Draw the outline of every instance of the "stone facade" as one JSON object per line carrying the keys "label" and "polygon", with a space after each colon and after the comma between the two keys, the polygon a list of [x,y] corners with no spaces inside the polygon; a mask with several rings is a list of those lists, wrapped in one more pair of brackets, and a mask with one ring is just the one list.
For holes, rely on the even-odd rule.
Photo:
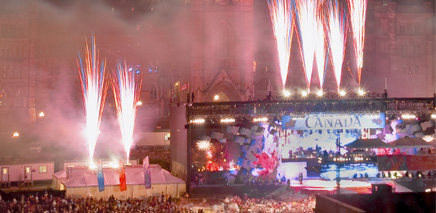
{"label": "stone facade", "polygon": [[[102,0],[97,3],[103,5],[90,7],[79,3],[63,2],[35,6],[38,3],[20,4],[8,1],[1,2],[0,25],[0,114],[4,119],[0,123],[0,131],[8,133],[14,129],[23,129],[23,124],[37,124],[44,122],[38,116],[40,112],[46,112],[47,121],[56,109],[59,116],[77,111],[72,117],[79,116],[83,106],[76,62],[77,52],[84,50],[84,40],[95,31],[102,57],[106,58],[108,72],[112,72],[117,59],[123,58],[135,65],[139,65],[144,74],[142,93],[143,106],[138,113],[138,118],[152,124],[144,129],[167,128],[170,101],[184,103],[195,96],[194,102],[223,101],[240,101],[264,99],[267,91],[276,84],[275,75],[274,41],[264,42],[272,39],[270,26],[258,26],[257,19],[261,9],[268,10],[265,2],[260,3],[253,0],[174,0],[162,7],[157,4],[166,1],[151,1],[149,5],[141,1]],[[362,83],[371,91],[384,92],[386,78],[389,97],[430,97],[435,93],[435,20],[434,1],[422,1],[418,6],[409,0],[369,0],[367,20],[367,30]],[[291,62],[295,66],[302,62],[298,52],[298,44],[294,41]],[[258,57],[258,52],[265,52],[261,43],[270,43],[268,63]],[[109,92],[107,113],[112,113],[113,107]],[[350,43],[346,51],[346,60],[352,61]],[[300,79],[289,82],[304,81],[304,75],[293,75]],[[152,16],[163,10],[169,10],[162,16]],[[270,23],[268,19],[261,23]],[[352,42],[349,35],[348,43]],[[260,16],[264,19],[270,16]]]}

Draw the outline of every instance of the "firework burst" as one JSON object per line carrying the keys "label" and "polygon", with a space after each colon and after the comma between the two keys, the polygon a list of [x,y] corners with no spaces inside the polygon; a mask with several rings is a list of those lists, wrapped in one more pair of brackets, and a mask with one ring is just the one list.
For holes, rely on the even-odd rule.
{"label": "firework burst", "polygon": [[311,78],[313,70],[313,63],[315,52],[316,43],[317,27],[317,1],[309,0],[295,0],[296,17],[298,26],[299,36],[300,52],[302,56],[304,70],[305,74],[307,89],[309,92],[310,88]]}
{"label": "firework burst", "polygon": [[315,40],[316,44],[315,49],[315,54],[316,62],[318,73],[320,84],[320,89],[322,90],[325,78],[326,64],[327,59],[328,55],[326,48],[326,39],[324,27],[324,16],[321,1],[323,0],[318,0],[317,18],[316,25],[316,32],[315,36],[316,36]]}
{"label": "firework burst", "polygon": [[354,51],[357,67],[357,74],[359,86],[360,86],[361,80],[362,71],[363,63],[363,53],[365,37],[365,26],[366,18],[367,0],[349,0],[348,3],[349,12],[351,28],[352,28],[353,36]]}
{"label": "firework burst", "polygon": [[113,90],[118,121],[121,130],[122,138],[123,145],[127,156],[127,162],[129,162],[130,150],[131,146],[133,143],[133,134],[135,123],[138,102],[139,102],[141,88],[142,82],[142,74],[138,71],[132,68],[128,68],[125,62],[123,63],[118,63],[117,66],[116,76],[112,80]]}
{"label": "firework burst", "polygon": [[346,31],[346,25],[344,9],[338,4],[338,0],[333,0],[328,2],[328,14],[327,18],[328,26],[327,30],[328,38],[330,49],[330,55],[333,67],[335,78],[337,83],[338,91],[339,91],[341,80],[342,65],[343,63],[345,51]]}
{"label": "firework burst", "polygon": [[294,24],[292,16],[292,10],[290,0],[268,0],[268,6],[270,14],[270,17],[275,38],[277,47],[279,65],[282,83],[283,89],[285,88],[286,81],[287,77],[290,58],[291,48],[293,34]]}
{"label": "firework burst", "polygon": [[196,146],[197,146],[197,150],[200,151],[205,151],[210,150],[210,149],[212,145],[210,141],[206,140],[199,140],[201,141],[197,141]]}
{"label": "firework burst", "polygon": [[104,60],[100,61],[99,52],[96,48],[95,36],[92,36],[92,40],[91,47],[88,46],[88,42],[86,40],[86,45],[84,58],[83,61],[79,52],[77,63],[80,73],[80,77],[82,88],[82,92],[84,100],[86,119],[86,135],[91,166],[93,162],[93,155],[99,132],[99,128],[105,100],[107,92],[107,85],[105,81],[105,66],[106,64]]}

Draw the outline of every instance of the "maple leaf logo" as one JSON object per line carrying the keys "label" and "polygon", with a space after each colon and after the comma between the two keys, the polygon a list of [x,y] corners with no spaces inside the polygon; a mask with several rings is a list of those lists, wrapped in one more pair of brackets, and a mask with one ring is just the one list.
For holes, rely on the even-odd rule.
{"label": "maple leaf logo", "polygon": [[290,127],[291,128],[295,127],[296,122],[297,121],[292,119],[290,120],[286,123],[285,124],[285,125],[288,129]]}
{"label": "maple leaf logo", "polygon": [[381,125],[382,121],[380,118],[376,118],[378,119],[372,119],[372,122],[378,125]]}

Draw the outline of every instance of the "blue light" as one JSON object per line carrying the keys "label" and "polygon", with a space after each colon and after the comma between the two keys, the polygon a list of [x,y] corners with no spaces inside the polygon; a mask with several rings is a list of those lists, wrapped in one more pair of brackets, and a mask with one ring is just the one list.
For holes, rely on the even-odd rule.
{"label": "blue light", "polygon": [[[377,173],[379,172],[377,167],[375,164],[357,163],[355,164],[347,164],[340,168],[339,175],[341,179],[352,179],[356,173],[358,177],[362,176],[365,176],[365,172],[370,177],[376,177]],[[321,172],[320,177],[323,179],[333,180],[336,179],[337,175],[337,168],[335,164],[331,164],[329,165],[322,165],[321,168]]]}

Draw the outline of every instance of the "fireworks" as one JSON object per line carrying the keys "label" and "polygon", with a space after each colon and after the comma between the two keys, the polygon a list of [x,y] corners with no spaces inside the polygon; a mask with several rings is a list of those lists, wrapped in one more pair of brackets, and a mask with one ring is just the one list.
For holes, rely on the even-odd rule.
{"label": "fireworks", "polygon": [[86,134],[89,152],[90,162],[92,165],[94,151],[98,136],[100,123],[107,91],[107,85],[105,82],[105,62],[104,60],[100,62],[99,56],[99,52],[96,48],[95,37],[92,35],[92,43],[90,49],[86,40],[86,45],[84,59],[84,64],[79,52],[77,64],[79,69],[85,108],[86,120]]}
{"label": "fireworks", "polygon": [[308,92],[310,89],[311,78],[313,69],[313,61],[314,59],[317,30],[317,1],[309,0],[295,0],[295,4],[297,21],[298,25],[299,35],[300,52],[302,56],[303,64],[306,79],[307,87]]}
{"label": "fireworks", "polygon": [[142,75],[137,71],[132,68],[128,68],[124,61],[124,64],[118,63],[117,68],[116,77],[112,80],[113,86],[113,90],[118,121],[121,130],[122,136],[122,140],[127,156],[127,162],[129,162],[130,148],[133,142],[133,134],[135,123],[137,108],[139,101],[142,82]]}
{"label": "fireworks", "polygon": [[199,140],[201,141],[197,141],[196,146],[197,146],[197,150],[200,151],[206,151],[210,149],[212,145],[210,142],[211,141],[205,140]]}
{"label": "fireworks", "polygon": [[[326,62],[326,57],[327,57],[325,36],[324,25],[324,19],[322,11],[324,11],[322,9],[317,9],[317,13],[315,41],[316,45],[315,46],[315,52],[316,62],[318,73],[320,84],[320,89],[322,90],[325,78],[325,72],[327,63]],[[318,0],[318,8],[321,6],[320,1],[322,0]]]}
{"label": "fireworks", "polygon": [[346,26],[344,10],[338,3],[338,0],[333,0],[328,2],[328,14],[327,18],[328,26],[327,30],[328,32],[328,38],[330,49],[330,54],[332,62],[334,74],[336,79],[338,90],[339,91],[341,80],[341,74],[345,51],[346,31]]}
{"label": "fireworks", "polygon": [[361,80],[362,71],[363,63],[363,52],[365,37],[365,28],[366,14],[367,0],[349,0],[348,4],[350,19],[350,23],[352,28],[354,49],[355,56],[357,67],[357,74],[359,86],[360,86]]}
{"label": "fireworks", "polygon": [[268,4],[272,26],[274,33],[277,47],[279,64],[280,71],[283,88],[284,89],[288,73],[288,69],[290,57],[292,40],[294,25],[292,17],[292,9],[289,0],[268,0]]}

